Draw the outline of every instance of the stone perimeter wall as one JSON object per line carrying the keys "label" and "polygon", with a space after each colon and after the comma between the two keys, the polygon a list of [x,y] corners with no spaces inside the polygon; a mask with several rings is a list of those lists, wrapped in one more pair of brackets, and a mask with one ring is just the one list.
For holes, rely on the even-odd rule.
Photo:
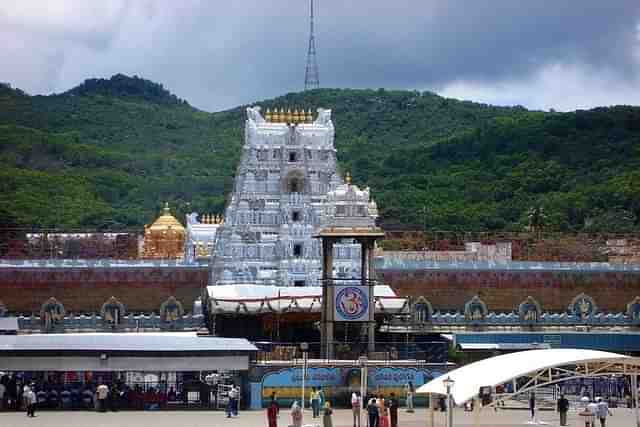
{"label": "stone perimeter wall", "polygon": [[99,313],[102,305],[109,297],[114,296],[125,305],[127,312],[158,312],[161,304],[170,296],[175,296],[183,305],[185,311],[191,312],[195,299],[200,296],[202,287],[206,285],[208,278],[208,267],[181,268],[177,267],[146,267],[118,268],[101,267],[79,268],[6,268],[0,269],[0,300],[11,313],[39,313],[42,304],[50,297],[55,297],[63,304],[67,313],[94,312]]}
{"label": "stone perimeter wall", "polygon": [[464,304],[477,294],[486,303],[489,311],[516,311],[519,304],[529,296],[534,297],[542,305],[542,311],[565,312],[575,296],[584,293],[593,298],[599,310],[610,312],[626,312],[627,304],[640,294],[640,272],[614,272],[574,271],[567,272],[541,271],[516,271],[410,270],[377,270],[378,277],[383,279],[385,284],[391,286],[399,295],[416,297],[423,296],[429,300],[435,311],[450,310],[464,311]]}
{"label": "stone perimeter wall", "polygon": [[[529,295],[537,299],[546,311],[564,311],[575,296],[583,292],[593,298],[601,311],[624,312],[628,303],[640,293],[640,272],[524,271],[410,270],[377,269],[377,275],[401,296],[425,296],[436,310],[463,310],[464,304],[477,294],[484,300],[490,311],[511,311]],[[157,312],[161,303],[173,294],[181,302],[187,311],[191,311],[193,304],[208,280],[208,267],[164,267],[92,267],[88,268],[6,267],[0,268],[0,300],[11,313],[38,313],[43,302],[52,296],[62,302],[67,312],[99,312],[102,304],[113,295],[124,304],[129,312]]]}

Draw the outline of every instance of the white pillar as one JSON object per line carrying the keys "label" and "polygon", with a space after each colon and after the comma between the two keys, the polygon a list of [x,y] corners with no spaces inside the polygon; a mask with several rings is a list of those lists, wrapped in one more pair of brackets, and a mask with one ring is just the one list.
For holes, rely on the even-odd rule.
{"label": "white pillar", "polygon": [[306,349],[303,353],[302,379],[302,385],[301,408],[301,413],[302,423],[304,426],[304,420],[305,398],[305,389],[306,383],[307,361],[307,353]]}
{"label": "white pillar", "polygon": [[368,415],[366,411],[365,413],[368,403],[366,400],[367,392],[367,379],[368,375],[367,364],[367,359],[362,357],[359,359],[360,365],[360,381],[361,385],[360,390],[360,410],[359,423],[360,427],[362,427],[362,417],[364,414],[366,420],[368,426]]}
{"label": "white pillar", "polygon": [[632,400],[633,398],[634,406],[634,411],[636,423],[636,427],[640,427],[640,418],[638,410],[638,392],[637,377],[637,373],[633,372],[631,376]]}

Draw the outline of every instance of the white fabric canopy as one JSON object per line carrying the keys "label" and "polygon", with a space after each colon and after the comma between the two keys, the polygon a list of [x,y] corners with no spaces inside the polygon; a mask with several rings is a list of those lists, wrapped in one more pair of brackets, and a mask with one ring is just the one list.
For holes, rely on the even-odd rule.
{"label": "white fabric canopy", "polygon": [[513,379],[542,369],[569,365],[573,363],[586,362],[598,362],[630,360],[637,364],[637,359],[614,353],[600,351],[576,349],[545,349],[516,352],[498,356],[478,361],[449,372],[429,382],[418,389],[416,393],[423,393],[446,394],[446,388],[442,380],[448,377],[455,381],[451,390],[452,396],[456,404],[461,404],[478,395],[480,387],[487,386],[494,386],[506,383]]}
{"label": "white fabric canopy", "polygon": [[[322,296],[322,287],[307,286],[301,287],[279,286],[240,284],[235,285],[227,285],[207,286],[207,292],[211,298],[226,300],[238,300],[243,301],[249,299],[280,298],[305,297]],[[395,292],[387,285],[375,285],[373,294],[377,297],[396,297]]]}

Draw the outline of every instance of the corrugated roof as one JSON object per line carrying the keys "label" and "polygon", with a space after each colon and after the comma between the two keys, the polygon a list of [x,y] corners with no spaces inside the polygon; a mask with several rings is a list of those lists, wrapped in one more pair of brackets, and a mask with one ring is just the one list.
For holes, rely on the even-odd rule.
{"label": "corrugated roof", "polygon": [[106,351],[166,352],[195,351],[209,352],[214,351],[258,351],[256,347],[244,338],[201,337],[194,333],[168,333],[93,333],[45,334],[0,336],[0,353],[6,351]]}

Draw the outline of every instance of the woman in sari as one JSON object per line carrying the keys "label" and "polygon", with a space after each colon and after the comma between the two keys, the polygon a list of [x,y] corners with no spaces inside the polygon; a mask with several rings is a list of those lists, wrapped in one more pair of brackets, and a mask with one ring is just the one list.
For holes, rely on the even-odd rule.
{"label": "woman in sari", "polygon": [[277,420],[279,413],[279,406],[276,400],[275,393],[271,394],[271,401],[267,409],[268,427],[277,427]]}

